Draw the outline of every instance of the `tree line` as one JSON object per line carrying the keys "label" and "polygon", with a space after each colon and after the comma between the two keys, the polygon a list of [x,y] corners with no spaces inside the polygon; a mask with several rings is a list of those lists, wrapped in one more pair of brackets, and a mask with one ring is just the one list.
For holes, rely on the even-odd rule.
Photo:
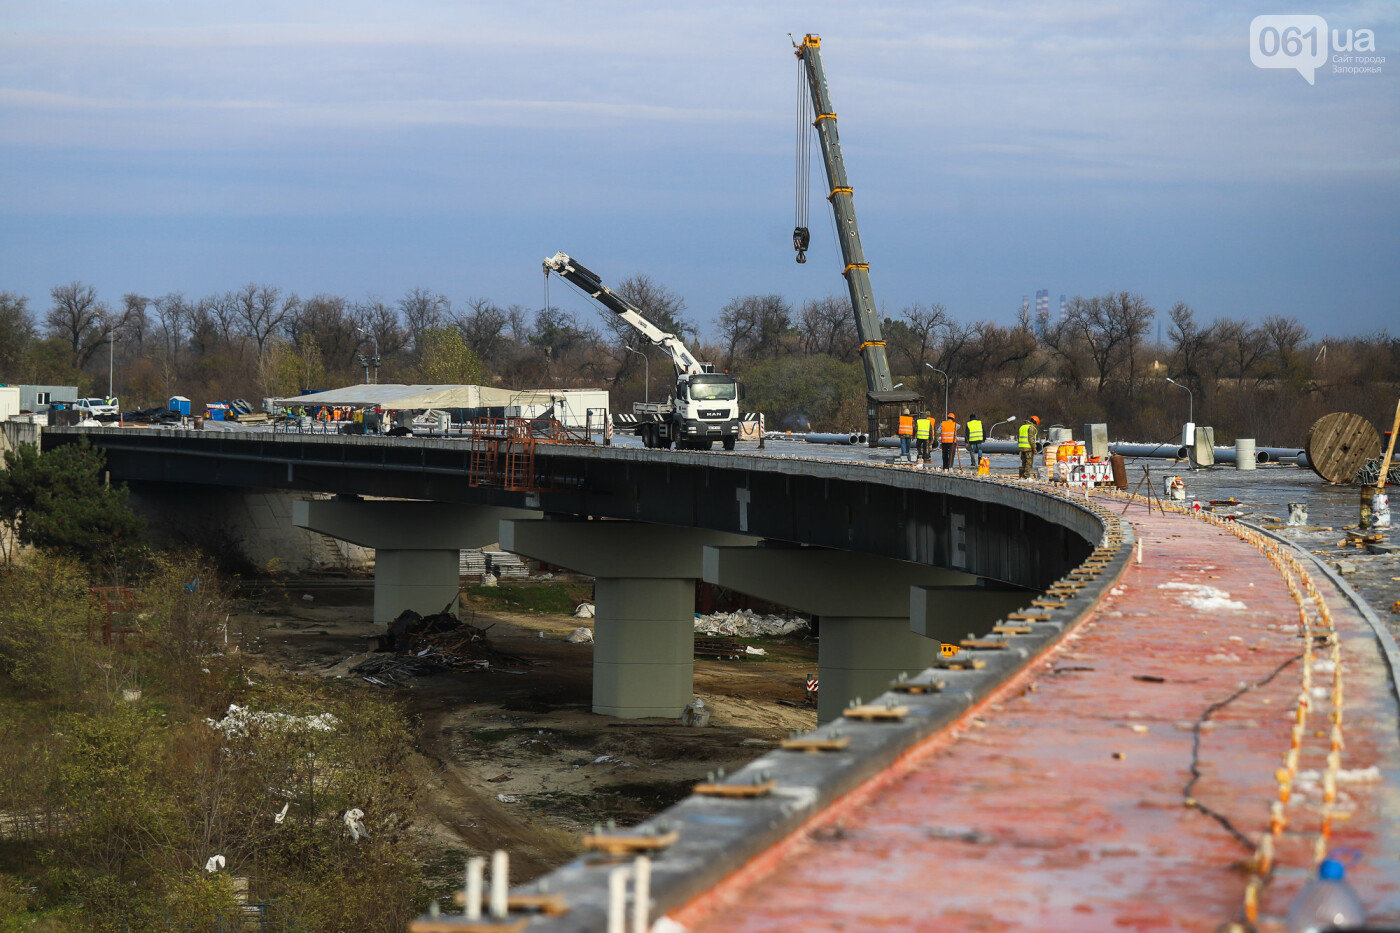
{"label": "tree line", "polygon": [[[156,406],[177,393],[200,403],[238,397],[253,400],[364,381],[438,383],[477,382],[523,388],[599,387],[611,390],[615,410],[672,392],[669,362],[624,323],[574,295],[534,308],[477,298],[456,303],[429,288],[415,287],[395,301],[319,294],[306,298],[265,283],[195,298],[176,292],[153,298],[131,293],[110,304],[90,285],[74,282],[52,288],[47,307],[31,309],[25,296],[0,291],[0,380],[79,385],[84,392],[105,392],[108,368],[125,408]],[[1253,435],[1263,443],[1300,444],[1311,420],[1331,410],[1355,410],[1380,423],[1400,378],[1400,340],[1384,331],[1357,337],[1314,336],[1297,319],[1278,315],[1202,320],[1183,302],[1160,314],[1139,294],[1121,291],[1070,299],[1062,315],[1020,313],[1012,324],[954,318],[940,303],[914,303],[884,318],[883,333],[895,381],[919,390],[934,408],[942,403],[945,372],[952,405],[961,416],[974,409],[986,419],[1037,413],[1047,425],[1108,421],[1113,437],[1164,441],[1185,419],[1189,401],[1165,377],[1190,388],[1197,422],[1215,425],[1219,439]],[[646,275],[634,275],[616,289],[659,326],[681,336],[699,355],[740,376],[749,388],[747,407],[765,412],[771,428],[846,430],[864,424],[864,384],[853,314],[846,296],[830,296],[797,304],[776,293],[734,297],[702,328],[680,295]]]}

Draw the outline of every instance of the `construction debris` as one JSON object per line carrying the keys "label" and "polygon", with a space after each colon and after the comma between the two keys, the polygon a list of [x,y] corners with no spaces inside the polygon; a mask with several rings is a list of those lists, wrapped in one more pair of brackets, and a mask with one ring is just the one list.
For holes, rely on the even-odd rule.
{"label": "construction debris", "polygon": [[734,612],[718,612],[695,617],[695,631],[697,635],[748,638],[766,636],[780,636],[806,632],[810,627],[808,620],[800,617],[787,617],[772,615],[763,615],[747,609]]}
{"label": "construction debris", "polygon": [[592,630],[586,627],[579,627],[574,630],[567,636],[566,640],[571,643],[578,644],[590,644],[594,642],[594,635]]}
{"label": "construction debris", "polygon": [[486,671],[494,669],[521,670],[531,666],[528,660],[500,652],[494,648],[486,634],[490,627],[483,629],[462,621],[455,614],[446,611],[424,617],[411,610],[405,610],[390,625],[386,634],[380,638],[380,647],[374,655],[350,668],[349,672],[379,686],[401,686],[415,678],[448,671]]}

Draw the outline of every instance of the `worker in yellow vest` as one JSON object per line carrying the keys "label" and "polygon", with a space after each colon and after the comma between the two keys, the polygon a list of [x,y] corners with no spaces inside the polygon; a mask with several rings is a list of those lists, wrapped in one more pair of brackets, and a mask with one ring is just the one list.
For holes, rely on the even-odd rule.
{"label": "worker in yellow vest", "polygon": [[984,427],[977,414],[973,413],[965,424],[966,440],[972,464],[975,468],[981,459],[981,448],[984,437]]}
{"label": "worker in yellow vest", "polygon": [[921,461],[928,461],[930,456],[930,440],[933,434],[934,424],[930,411],[926,411],[916,422],[916,436],[917,458]]}
{"label": "worker in yellow vest", "polygon": [[942,455],[943,470],[951,469],[955,460],[957,441],[957,424],[954,413],[948,412],[945,419],[939,424],[939,439]]}
{"label": "worker in yellow vest", "polygon": [[1032,478],[1033,472],[1034,454],[1039,422],[1039,417],[1033,415],[1020,426],[1018,433],[1018,447],[1021,459],[1020,478]]}
{"label": "worker in yellow vest", "polygon": [[907,461],[911,459],[911,447],[914,439],[915,429],[915,420],[907,406],[899,417],[897,435],[899,440],[901,452],[901,459]]}

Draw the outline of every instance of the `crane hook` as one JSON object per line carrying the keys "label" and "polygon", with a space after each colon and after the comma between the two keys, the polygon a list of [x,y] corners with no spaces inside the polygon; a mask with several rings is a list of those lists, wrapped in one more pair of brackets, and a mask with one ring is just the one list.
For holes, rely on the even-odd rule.
{"label": "crane hook", "polygon": [[806,262],[806,251],[809,247],[810,243],[810,230],[805,227],[799,226],[794,228],[793,235],[793,246],[797,253],[796,262],[801,264]]}

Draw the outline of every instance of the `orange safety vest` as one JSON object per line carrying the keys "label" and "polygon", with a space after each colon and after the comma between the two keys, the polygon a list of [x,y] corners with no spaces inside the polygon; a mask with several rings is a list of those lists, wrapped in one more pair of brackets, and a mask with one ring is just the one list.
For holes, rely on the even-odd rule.
{"label": "orange safety vest", "polygon": [[914,434],[914,419],[912,415],[901,415],[899,419],[898,432],[898,436],[907,436],[912,437]]}
{"label": "orange safety vest", "polygon": [[955,421],[951,420],[943,420],[940,425],[940,439],[941,443],[956,443],[956,433],[957,425]]}

